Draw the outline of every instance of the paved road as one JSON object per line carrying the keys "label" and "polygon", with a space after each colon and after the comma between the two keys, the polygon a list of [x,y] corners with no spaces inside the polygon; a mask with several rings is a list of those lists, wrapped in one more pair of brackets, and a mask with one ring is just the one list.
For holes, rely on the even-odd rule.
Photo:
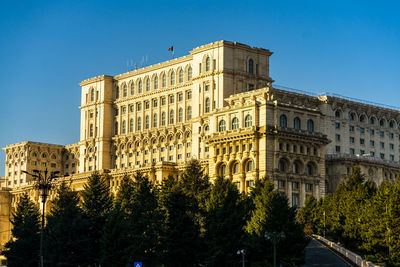
{"label": "paved road", "polygon": [[318,242],[313,239],[306,248],[306,264],[302,265],[304,267],[350,267],[351,265],[338,256],[330,250]]}

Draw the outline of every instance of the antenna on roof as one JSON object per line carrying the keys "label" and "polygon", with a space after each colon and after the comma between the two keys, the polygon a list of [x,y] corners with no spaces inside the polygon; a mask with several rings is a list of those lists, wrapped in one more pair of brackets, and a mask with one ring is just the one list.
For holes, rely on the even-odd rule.
{"label": "antenna on roof", "polygon": [[145,60],[145,66],[148,66],[148,56],[146,53]]}

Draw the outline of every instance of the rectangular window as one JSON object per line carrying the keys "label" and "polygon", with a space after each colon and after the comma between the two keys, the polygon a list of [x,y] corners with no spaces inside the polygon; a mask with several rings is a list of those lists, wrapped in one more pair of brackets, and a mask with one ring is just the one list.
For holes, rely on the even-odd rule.
{"label": "rectangular window", "polygon": [[353,125],[349,125],[349,131],[355,132],[354,131],[354,126]]}
{"label": "rectangular window", "polygon": [[394,161],[394,155],[390,155],[390,160],[393,161]]}
{"label": "rectangular window", "polygon": [[340,134],[336,134],[335,136],[335,140],[338,141],[340,141]]}
{"label": "rectangular window", "polygon": [[137,103],[137,111],[141,111],[142,107],[141,103]]}
{"label": "rectangular window", "polygon": [[354,137],[350,137],[350,143],[354,143],[355,142],[355,138]]}
{"label": "rectangular window", "polygon": [[285,181],[282,180],[278,180],[278,188],[285,188]]}
{"label": "rectangular window", "polygon": [[393,133],[389,133],[389,138],[392,139],[394,138],[394,134]]}
{"label": "rectangular window", "polygon": [[173,156],[169,156],[169,161],[173,161]]}
{"label": "rectangular window", "polygon": [[167,98],[163,97],[161,99],[161,104],[162,106],[166,105],[166,99]]}
{"label": "rectangular window", "polygon": [[353,155],[355,154],[355,152],[354,148],[350,148],[350,154]]}
{"label": "rectangular window", "polygon": [[206,86],[205,84],[205,91],[209,91],[209,87],[211,87],[207,84]]}
{"label": "rectangular window", "polygon": [[372,157],[376,156],[375,155],[375,152],[374,151],[370,151],[371,158]]}
{"label": "rectangular window", "polygon": [[187,153],[186,157],[189,158],[191,157],[191,153]]}
{"label": "rectangular window", "polygon": [[384,131],[380,131],[379,135],[381,136],[379,137],[384,137]]}
{"label": "rectangular window", "polygon": [[373,147],[374,147],[374,141],[372,140],[370,140],[370,146]]}
{"label": "rectangular window", "polygon": [[365,150],[360,150],[360,155],[364,155],[365,154]]}
{"label": "rectangular window", "polygon": [[361,127],[360,128],[360,133],[365,133],[365,128]]}
{"label": "rectangular window", "polygon": [[174,95],[170,95],[169,98],[169,103],[174,103]]}
{"label": "rectangular window", "polygon": [[339,122],[335,122],[335,129],[340,129],[340,123]]}
{"label": "rectangular window", "polygon": [[189,91],[187,93],[187,97],[188,101],[190,99],[192,99],[192,93],[193,92]]}
{"label": "rectangular window", "polygon": [[157,99],[154,99],[153,102],[153,107],[157,107],[158,106],[158,102]]}
{"label": "rectangular window", "polygon": [[361,138],[360,140],[360,144],[363,145],[365,144],[365,139]]}
{"label": "rectangular window", "polygon": [[374,129],[370,129],[370,135],[374,135]]}
{"label": "rectangular window", "polygon": [[209,152],[209,147],[205,147],[205,152]]}
{"label": "rectangular window", "polygon": [[299,206],[299,194],[295,193],[292,193],[292,206]]}
{"label": "rectangular window", "polygon": [[173,149],[173,145],[170,145],[169,148],[170,151],[174,150]]}
{"label": "rectangular window", "polygon": [[380,148],[384,148],[384,142],[380,142]]}
{"label": "rectangular window", "polygon": [[182,154],[178,154],[178,160],[181,160],[182,158]]}
{"label": "rectangular window", "polygon": [[306,191],[311,192],[313,189],[313,184],[306,183],[305,187]]}
{"label": "rectangular window", "polygon": [[380,156],[381,159],[384,159],[385,158],[385,154],[383,153],[381,153]]}
{"label": "rectangular window", "polygon": [[294,190],[298,190],[299,188],[299,183],[297,182],[292,182],[292,189]]}
{"label": "rectangular window", "polygon": [[391,143],[389,146],[390,148],[390,150],[394,150],[394,144]]}
{"label": "rectangular window", "polygon": [[161,157],[161,161],[165,161],[165,157]]}
{"label": "rectangular window", "polygon": [[254,84],[248,84],[248,91],[250,91],[254,90],[255,86],[254,88]]}
{"label": "rectangular window", "polygon": [[183,99],[183,94],[181,93],[179,94],[178,95],[178,100],[180,103]]}
{"label": "rectangular window", "polygon": [[336,152],[340,152],[340,146],[335,146],[335,150]]}
{"label": "rectangular window", "polygon": [[150,103],[151,102],[147,101],[145,103],[145,108],[146,110],[150,108]]}

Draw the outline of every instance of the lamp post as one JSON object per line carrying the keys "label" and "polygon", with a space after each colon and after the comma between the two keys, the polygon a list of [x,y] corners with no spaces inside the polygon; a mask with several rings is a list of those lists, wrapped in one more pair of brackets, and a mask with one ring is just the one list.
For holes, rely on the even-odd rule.
{"label": "lamp post", "polygon": [[272,266],[276,267],[276,245],[282,240],[286,237],[284,232],[267,232],[265,233],[265,237],[268,241],[269,239],[273,244],[274,253],[273,257],[274,265]]}
{"label": "lamp post", "polygon": [[238,250],[237,253],[238,255],[242,255],[242,266],[245,267],[245,256],[246,252],[245,249],[240,249],[242,250]]}
{"label": "lamp post", "polygon": [[24,173],[28,175],[32,176],[35,182],[35,186],[40,192],[40,194],[42,202],[42,215],[41,221],[40,244],[40,267],[43,267],[43,234],[45,218],[45,204],[50,191],[52,187],[52,181],[56,178],[58,178],[59,171],[49,172],[48,172],[46,167],[45,171],[33,170],[33,174],[26,171],[21,171]]}

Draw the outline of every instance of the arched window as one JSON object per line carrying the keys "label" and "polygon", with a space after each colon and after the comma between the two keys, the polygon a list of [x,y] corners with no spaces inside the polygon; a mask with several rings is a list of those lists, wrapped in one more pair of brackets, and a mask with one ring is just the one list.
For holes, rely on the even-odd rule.
{"label": "arched window", "polygon": [[245,127],[249,127],[252,126],[252,116],[251,115],[247,115],[245,118]]}
{"label": "arched window", "polygon": [[150,91],[150,80],[148,77],[146,80],[146,91]]}
{"label": "arched window", "polygon": [[280,126],[286,128],[287,126],[287,119],[286,115],[282,114],[280,117]]}
{"label": "arched window", "polygon": [[369,123],[373,125],[375,122],[375,120],[372,116],[369,121]]}
{"label": "arched window", "polygon": [[118,135],[118,122],[115,122],[114,129],[115,136],[116,135]]}
{"label": "arched window", "polygon": [[154,79],[154,89],[158,89],[158,76],[155,76]]}
{"label": "arched window", "polygon": [[219,170],[219,175],[223,177],[226,175],[227,171],[226,165],[225,164],[221,164]]}
{"label": "arched window", "polygon": [[249,171],[253,171],[254,166],[253,168],[253,162],[254,161],[250,160],[246,163],[246,170]]}
{"label": "arched window", "polygon": [[132,80],[130,87],[130,94],[133,95],[134,95],[135,91],[135,86],[133,81]]}
{"label": "arched window", "polygon": [[125,83],[123,86],[123,97],[127,97],[128,91],[127,90],[127,86]]}
{"label": "arched window", "polygon": [[206,71],[210,71],[211,60],[210,57],[207,57],[206,60]]}
{"label": "arched window", "polygon": [[95,93],[94,94],[94,89],[92,88],[90,92],[90,100],[93,101],[94,101]]}
{"label": "arched window", "polygon": [[253,60],[251,59],[249,59],[248,65],[249,63],[248,68],[248,70],[250,74],[253,74],[254,73],[253,64]]}
{"label": "arched window", "polygon": [[394,122],[392,121],[389,122],[389,127],[392,128],[394,127]]}
{"label": "arched window", "polygon": [[155,114],[157,113],[153,114],[153,127],[156,128],[157,126],[157,114]]}
{"label": "arched window", "polygon": [[232,120],[232,128],[231,126],[232,130],[238,129],[239,127],[239,121],[237,117],[234,117]]}
{"label": "arched window", "polygon": [[183,109],[181,108],[179,108],[178,113],[178,122],[182,122],[183,120]]}
{"label": "arched window", "polygon": [[209,125],[206,125],[204,128],[205,131],[209,131]]}
{"label": "arched window", "polygon": [[239,173],[239,163],[237,162],[235,162],[232,167],[232,173],[235,174]]}
{"label": "arched window", "polygon": [[298,162],[294,162],[293,165],[293,173],[298,174],[300,173],[300,166]]}
{"label": "arched window", "polygon": [[145,120],[145,129],[149,129],[149,123],[150,125],[149,117],[150,116],[146,115]]}
{"label": "arched window", "polygon": [[187,109],[187,120],[190,120],[192,117],[192,110],[191,106],[188,106]]}
{"label": "arched window", "polygon": [[170,85],[174,85],[175,83],[175,73],[173,70],[170,75]]}
{"label": "arched window", "polygon": [[116,92],[116,99],[120,98],[119,97],[119,88],[117,85],[116,89],[115,94]]}
{"label": "arched window", "polygon": [[166,87],[166,76],[164,72],[162,75],[162,86],[163,88]]}
{"label": "arched window", "polygon": [[340,110],[336,110],[335,112],[335,116],[336,118],[340,118],[341,117],[341,113]]}
{"label": "arched window", "polygon": [[314,173],[313,172],[313,168],[311,164],[309,162],[306,166],[306,175],[313,175]]}
{"label": "arched window", "polygon": [[314,124],[313,120],[309,119],[307,122],[307,130],[310,132],[314,132]]}
{"label": "arched window", "polygon": [[282,158],[280,161],[279,159],[278,166],[278,171],[281,172],[285,172],[286,170],[286,164],[284,160]]}
{"label": "arched window", "polygon": [[139,130],[140,132],[141,128],[141,117],[138,117],[137,122],[137,130]]}
{"label": "arched window", "polygon": [[361,121],[359,122],[364,122],[365,120],[365,116],[363,115],[361,115],[359,120]]}
{"label": "arched window", "polygon": [[205,103],[205,112],[208,113],[210,112],[210,99],[208,98],[206,98]]}
{"label": "arched window", "polygon": [[299,130],[300,130],[301,126],[301,123],[300,118],[296,117],[294,119],[294,127],[293,125],[294,129]]}
{"label": "arched window", "polygon": [[132,132],[134,131],[134,120],[132,119],[130,119],[129,127],[129,131]]}
{"label": "arched window", "polygon": [[226,129],[226,124],[225,120],[221,120],[219,123],[219,132],[225,131]]}
{"label": "arched window", "polygon": [[170,110],[169,117],[169,123],[172,124],[174,123],[174,110],[172,110],[174,109]]}
{"label": "arched window", "polygon": [[355,119],[355,114],[354,113],[350,113],[349,115],[349,119],[352,121],[356,120]]}
{"label": "arched window", "polygon": [[142,81],[140,78],[138,86],[139,88],[138,89],[138,93],[142,93],[142,88],[143,90],[142,85]]}
{"label": "arched window", "polygon": [[166,113],[164,112],[162,112],[161,117],[161,125],[164,126],[166,125]]}
{"label": "arched window", "polygon": [[192,78],[192,68],[193,67],[189,66],[188,71],[188,80],[191,80]]}
{"label": "arched window", "polygon": [[179,72],[179,83],[182,83],[183,81],[184,74],[182,69],[180,69]]}
{"label": "arched window", "polygon": [[385,126],[385,121],[386,120],[382,119],[380,121],[380,126]]}
{"label": "arched window", "polygon": [[126,122],[124,119],[122,122],[122,134],[126,134]]}

